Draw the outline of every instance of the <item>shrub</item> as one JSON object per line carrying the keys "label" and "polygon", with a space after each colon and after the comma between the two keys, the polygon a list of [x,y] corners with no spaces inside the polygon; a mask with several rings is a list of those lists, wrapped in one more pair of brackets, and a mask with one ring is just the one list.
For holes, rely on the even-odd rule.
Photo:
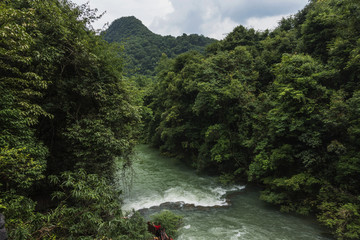
{"label": "shrub", "polygon": [[165,210],[161,212],[152,216],[151,219],[151,221],[157,224],[160,224],[165,230],[168,236],[174,237],[177,235],[177,231],[181,226],[183,223],[183,217],[172,212],[167,210]]}

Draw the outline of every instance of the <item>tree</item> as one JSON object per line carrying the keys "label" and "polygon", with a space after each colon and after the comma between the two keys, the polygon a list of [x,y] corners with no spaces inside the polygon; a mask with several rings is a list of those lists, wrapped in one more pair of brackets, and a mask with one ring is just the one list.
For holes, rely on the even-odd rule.
{"label": "tree", "polygon": [[[312,179],[305,176],[320,176],[319,172],[323,170],[324,164],[327,160],[325,154],[322,150],[322,146],[328,141],[326,137],[326,129],[323,128],[322,114],[322,110],[328,102],[329,95],[329,91],[319,83],[318,78],[326,72],[325,68],[309,56],[303,55],[284,55],[280,64],[276,65],[275,72],[276,77],[273,87],[272,109],[267,113],[268,124],[266,138],[259,139],[260,144],[255,151],[256,155],[253,162],[249,165],[249,174],[251,179],[263,179],[264,183],[269,185],[271,190],[264,191],[263,198],[275,203],[287,205],[288,202],[293,206],[286,206],[295,211],[297,207],[293,202],[301,202],[297,211],[304,212],[312,209],[305,210],[303,207],[308,206],[307,202],[312,201],[317,192],[320,184],[316,178]],[[294,183],[299,184],[306,184],[301,188],[294,189],[289,191]],[[297,191],[308,192],[299,199],[296,199],[298,195]],[[281,200],[274,196],[277,191],[281,196]],[[304,191],[305,187],[309,187],[309,191]]]}
{"label": "tree", "polygon": [[[117,222],[122,216],[119,211],[115,212],[105,207],[118,206],[118,194],[112,186],[115,161],[121,161],[124,167],[131,165],[129,156],[136,141],[137,132],[136,128],[140,121],[140,117],[136,90],[122,74],[123,60],[117,56],[118,47],[109,45],[86,26],[96,18],[95,13],[84,5],[79,7],[66,0],[34,1],[22,0],[0,2],[0,68],[2,73],[0,84],[0,122],[1,126],[0,145],[0,207],[7,220],[7,228],[11,239],[86,237],[115,237],[115,230],[132,239],[144,235],[145,224],[141,218],[137,216],[134,224],[142,225],[144,229],[137,231],[125,231],[126,221]],[[52,179],[64,179],[55,181],[55,187],[49,184],[49,174],[55,175]],[[60,200],[51,199],[51,193],[55,191]],[[103,224],[101,231],[94,227],[98,222]],[[83,212],[88,213],[84,216],[79,217]],[[79,181],[70,181],[75,177]],[[87,225],[94,226],[87,230]],[[84,202],[89,204],[84,208]]]}

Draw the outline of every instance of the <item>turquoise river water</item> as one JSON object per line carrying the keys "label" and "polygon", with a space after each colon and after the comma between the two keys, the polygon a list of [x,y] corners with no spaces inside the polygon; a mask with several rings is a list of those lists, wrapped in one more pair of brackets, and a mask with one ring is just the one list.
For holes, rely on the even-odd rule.
{"label": "turquoise river water", "polygon": [[277,208],[259,200],[259,191],[256,187],[243,185],[223,186],[213,177],[197,175],[193,169],[187,167],[178,160],[161,156],[158,151],[146,145],[139,145],[136,149],[136,159],[133,167],[134,171],[133,181],[131,190],[124,195],[123,206],[124,211],[139,210],[145,218],[166,209],[170,210],[184,217],[184,224],[180,230],[177,240],[236,240],[240,239],[249,240],[327,240],[331,239],[324,229],[318,225],[313,217],[304,217],[280,212]]}

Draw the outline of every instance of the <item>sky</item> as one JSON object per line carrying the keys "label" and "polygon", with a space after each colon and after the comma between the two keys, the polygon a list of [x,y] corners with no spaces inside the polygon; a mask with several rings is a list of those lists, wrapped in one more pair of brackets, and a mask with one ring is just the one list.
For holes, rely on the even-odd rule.
{"label": "sky", "polygon": [[195,33],[218,39],[222,39],[236,27],[241,24],[246,27],[258,30],[272,29],[276,27],[281,18],[295,14],[307,4],[309,0],[70,0],[79,5],[88,2],[92,9],[97,8],[99,14],[105,12],[104,16],[93,24],[94,29],[102,29],[115,20],[121,17],[130,16],[134,16],[138,19],[153,32],[159,34],[177,36],[184,34],[182,33],[191,34]]}

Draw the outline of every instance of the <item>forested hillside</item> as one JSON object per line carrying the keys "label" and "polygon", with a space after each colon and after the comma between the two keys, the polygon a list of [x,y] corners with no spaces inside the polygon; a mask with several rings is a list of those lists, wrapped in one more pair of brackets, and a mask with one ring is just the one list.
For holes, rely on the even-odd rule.
{"label": "forested hillside", "polygon": [[359,73],[360,69],[360,3],[356,0],[312,0],[305,8],[293,16],[282,20],[274,31],[259,32],[238,25],[225,39],[208,46],[206,56],[196,52],[187,52],[173,59],[163,57],[158,67],[156,82],[150,86],[144,99],[146,107],[147,139],[165,153],[182,159],[200,171],[221,175],[221,180],[225,183],[240,181],[256,182],[264,187],[261,196],[263,200],[280,206],[283,211],[304,214],[315,213],[320,222],[331,229],[338,239],[360,239],[360,233],[360,92]]}
{"label": "forested hillside", "polygon": [[194,34],[188,35],[184,34],[178,37],[168,36],[161,36],[150,31],[147,27],[142,24],[142,22],[134,17],[123,17],[112,22],[108,29],[103,34],[104,39],[109,42],[117,42],[123,44],[126,62],[126,67],[129,75],[140,74],[153,76],[155,68],[163,53],[172,58],[180,54],[191,50],[195,50],[200,52],[204,52],[205,46],[216,41],[216,40],[205,37],[201,35]]}
{"label": "forested hillside", "polygon": [[0,212],[6,216],[6,227],[9,239],[142,239],[147,235],[146,226],[141,217],[136,214],[130,219],[123,219],[119,199],[120,191],[114,184],[114,173],[119,165],[126,167],[130,165],[129,157],[132,152],[140,118],[137,93],[122,73],[123,60],[117,57],[118,47],[109,45],[87,27],[96,17],[95,13],[86,6],[76,7],[68,1],[49,0],[45,1],[6,0],[0,2],[0,132]]}

